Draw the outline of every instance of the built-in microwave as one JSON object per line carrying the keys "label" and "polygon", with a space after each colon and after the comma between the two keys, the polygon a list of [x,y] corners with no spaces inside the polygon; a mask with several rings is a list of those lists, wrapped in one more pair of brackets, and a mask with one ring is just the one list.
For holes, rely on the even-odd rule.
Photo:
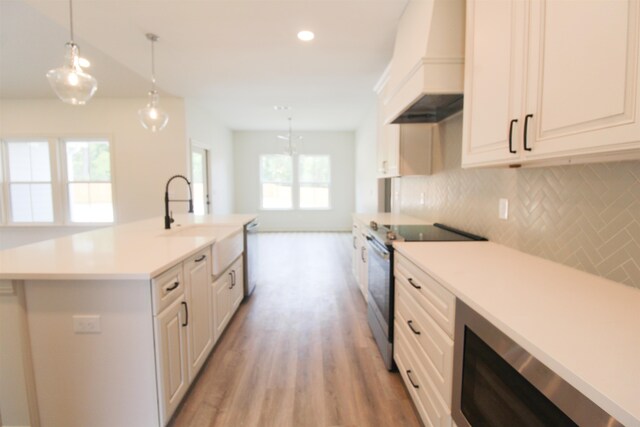
{"label": "built-in microwave", "polygon": [[454,349],[452,416],[458,427],[483,426],[501,427],[556,426],[623,426],[619,422],[499,330],[492,324],[459,299],[456,304],[456,319]]}

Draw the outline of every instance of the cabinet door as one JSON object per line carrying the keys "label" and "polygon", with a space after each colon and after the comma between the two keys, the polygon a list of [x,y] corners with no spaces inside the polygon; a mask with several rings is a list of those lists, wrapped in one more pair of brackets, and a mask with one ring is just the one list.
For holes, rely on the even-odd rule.
{"label": "cabinet door", "polygon": [[156,359],[160,393],[160,403],[161,425],[166,425],[185,393],[189,386],[186,312],[187,306],[183,295],[155,318]]}
{"label": "cabinet door", "polygon": [[530,2],[531,25],[529,43],[527,102],[526,114],[530,114],[528,130],[528,159],[555,158],[583,154],[592,154],[640,148],[640,76],[638,69],[640,8],[638,0],[562,1],[547,0]]}
{"label": "cabinet door", "polygon": [[[522,125],[520,117],[523,101],[522,91],[523,85],[524,36],[526,29],[524,14],[526,2],[522,1],[496,0],[467,0],[467,12],[465,74],[462,166],[499,164],[517,162],[522,151],[519,147]],[[509,149],[509,136],[511,127],[513,131],[512,148],[513,154]]]}
{"label": "cabinet door", "polygon": [[365,235],[361,235],[360,239],[359,260],[359,285],[362,293],[366,301],[368,298],[368,248],[367,241]]}
{"label": "cabinet door", "polygon": [[212,317],[210,278],[211,274],[210,253],[208,249],[193,256],[184,263],[184,268],[188,294],[189,310],[189,341],[190,379],[194,378],[206,359],[213,345],[214,335]]}
{"label": "cabinet door", "polygon": [[243,258],[241,255],[234,263],[232,267],[232,276],[231,299],[231,316],[237,310],[242,301],[244,296],[243,279]]}
{"label": "cabinet door", "polygon": [[354,223],[352,229],[352,272],[355,278],[357,283],[359,284],[359,256],[360,252],[359,245],[359,232],[357,224]]}
{"label": "cabinet door", "polygon": [[231,280],[231,272],[229,269],[219,277],[213,284],[213,296],[215,307],[214,314],[215,312],[214,325],[216,341],[219,338],[226,327],[229,321],[231,313],[231,301],[230,293],[232,281]]}

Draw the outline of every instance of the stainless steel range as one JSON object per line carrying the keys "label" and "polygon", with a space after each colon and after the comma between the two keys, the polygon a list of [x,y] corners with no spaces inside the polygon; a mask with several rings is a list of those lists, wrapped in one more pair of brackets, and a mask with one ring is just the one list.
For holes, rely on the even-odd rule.
{"label": "stainless steel range", "polygon": [[369,248],[368,277],[368,322],[381,353],[387,369],[391,370],[395,369],[393,358],[393,316],[394,310],[393,241],[418,242],[455,241],[478,241],[487,239],[437,223],[432,225],[379,225],[372,221],[370,225],[370,232],[367,238]]}

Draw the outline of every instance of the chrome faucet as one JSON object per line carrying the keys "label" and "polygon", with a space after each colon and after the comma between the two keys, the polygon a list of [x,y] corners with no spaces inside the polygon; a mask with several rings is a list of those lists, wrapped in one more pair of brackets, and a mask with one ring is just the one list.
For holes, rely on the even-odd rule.
{"label": "chrome faucet", "polygon": [[[169,202],[189,202],[189,208],[188,212],[193,214],[193,200],[191,187],[191,183],[185,176],[181,175],[173,175],[168,181],[166,185],[164,200],[165,202],[165,215],[164,219],[165,225],[164,229],[170,229],[171,225],[174,221],[172,214],[170,216],[169,206]],[[181,178],[185,180],[188,186],[189,190],[189,199],[187,200],[182,199],[174,200],[169,200],[169,186],[172,180],[176,178]]]}

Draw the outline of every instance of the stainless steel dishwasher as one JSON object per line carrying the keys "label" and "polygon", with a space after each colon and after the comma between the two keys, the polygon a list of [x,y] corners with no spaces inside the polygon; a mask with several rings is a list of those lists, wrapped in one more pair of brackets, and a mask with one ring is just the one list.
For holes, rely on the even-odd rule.
{"label": "stainless steel dishwasher", "polygon": [[244,293],[246,299],[254,290],[257,282],[258,254],[258,248],[257,235],[259,227],[257,220],[254,220],[244,226],[244,255],[245,259],[244,266]]}

